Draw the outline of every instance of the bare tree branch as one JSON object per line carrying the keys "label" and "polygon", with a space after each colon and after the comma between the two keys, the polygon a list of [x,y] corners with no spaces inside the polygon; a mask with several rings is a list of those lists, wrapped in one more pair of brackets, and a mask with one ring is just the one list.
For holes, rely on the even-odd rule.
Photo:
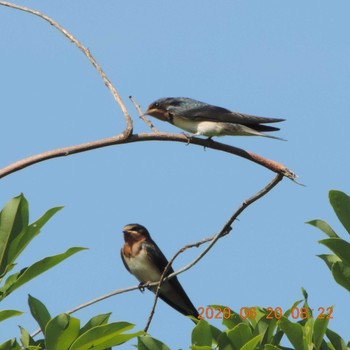
{"label": "bare tree branch", "polygon": [[[158,299],[161,285],[166,281],[190,269],[200,260],[204,257],[220,238],[230,233],[232,224],[247,207],[265,195],[283,179],[282,175],[278,174],[275,178],[260,191],[244,201],[242,203],[239,207],[232,215],[220,231],[211,237],[186,245],[177,251],[169,261],[158,282],[146,283],[142,285],[138,285],[116,290],[82,304],[66,312],[66,313],[71,314],[96,303],[116,295],[140,289],[140,287],[144,287],[144,288],[158,285],[154,301],[146,326],[144,330],[147,331],[150,325]],[[212,242],[200,253],[200,255],[190,263],[169,275],[170,276],[165,277],[166,273],[177,257],[188,249],[200,246],[208,242]],[[33,337],[40,333],[40,328],[31,335]]]}
{"label": "bare tree branch", "polygon": [[145,115],[142,111],[140,107],[136,102],[132,96],[129,96],[129,98],[134,105],[139,114],[140,119],[141,119],[155,132],[159,132],[159,131],[153,124]]}
{"label": "bare tree branch", "polygon": [[[158,285],[155,296],[154,302],[146,325],[143,331],[147,332],[153,317],[158,298],[161,285],[166,281],[188,270],[192,267],[204,257],[220,238],[230,233],[232,224],[247,207],[265,195],[280,182],[284,177],[279,173],[275,178],[260,191],[255,194],[251,197],[244,201],[242,203],[239,207],[232,215],[220,231],[211,237],[186,245],[177,251],[169,261],[163,272],[159,281],[158,282],[146,283],[142,285],[133,286],[116,290],[87,302],[80,305],[66,312],[66,313],[71,314],[91,305],[116,295],[140,289],[140,287],[144,287],[144,288]],[[199,256],[190,263],[166,277],[165,276],[168,270],[178,256],[190,248],[198,247],[208,242],[212,242],[203,250]],[[40,328],[31,335],[33,337],[40,333]]]}
{"label": "bare tree branch", "polygon": [[[78,145],[70,146],[49,151],[20,160],[0,170],[0,178],[4,177],[10,174],[33,164],[49,159],[86,151],[107,146],[125,143],[131,134],[133,125],[132,120],[121,98],[106,75],[91,54],[89,50],[82,45],[76,38],[54,20],[38,11],[4,1],[0,1],[0,5],[23,11],[37,16],[48,22],[62,33],[82,51],[99,73],[108,89],[110,90],[116,101],[120,106],[123,112],[127,127],[120,135],[100,140],[90,142]],[[173,141],[190,143],[234,154],[252,161],[288,178],[295,181],[296,175],[283,165],[250,152],[231,146],[210,140],[206,140],[193,137],[189,138],[183,135],[165,133],[149,134],[132,135],[127,142],[149,141],[153,140],[164,141]],[[156,131],[151,123],[147,118],[143,116],[142,112],[133,99],[131,99],[146,123],[151,126],[152,130]]]}
{"label": "bare tree branch", "polygon": [[[149,315],[144,331],[147,332],[153,317],[158,299],[161,286],[164,282],[168,280],[177,275],[186,271],[192,267],[202,259],[212,248],[219,239],[228,234],[229,234],[232,229],[231,225],[246,208],[253,203],[265,195],[277,185],[284,177],[280,174],[279,174],[261,190],[249,198],[242,202],[238,209],[234,212],[226,223],[223,227],[220,232],[211,237],[197,242],[192,244],[187,245],[180,249],[169,261],[163,272],[159,281],[155,296],[154,302]],[[190,248],[197,247],[200,245],[210,241],[210,243],[201,253],[197,258],[187,265],[166,277],[165,277],[167,272],[176,258],[182,253],[186,250]]]}
{"label": "bare tree branch", "polygon": [[[115,295],[121,294],[132,291],[137,289],[138,290],[139,289],[139,285],[135,286],[133,286],[121,289],[116,290],[104,295],[89,301],[78,306],[66,312],[67,314],[71,314],[76,312],[82,309],[101,301],[111,297]],[[37,330],[31,334],[31,337],[34,337],[40,333],[41,333],[41,329]]]}
{"label": "bare tree branch", "polygon": [[171,141],[180,142],[188,144],[189,143],[211,149],[217,150],[236,155],[256,163],[278,174],[280,174],[296,182],[296,174],[280,163],[268,159],[248,151],[232,146],[208,139],[203,139],[196,137],[189,138],[182,134],[177,134],[158,132],[160,133],[149,133],[133,134],[126,138],[125,134],[120,134],[120,135],[85,143],[47,151],[18,161],[7,166],[0,170],[0,178],[1,178],[32,165],[49,159],[66,156],[95,149],[114,145],[146,141]]}
{"label": "bare tree branch", "polygon": [[132,132],[133,125],[132,120],[126,108],[126,107],[117,91],[100,66],[92,55],[90,51],[85,47],[71,34],[64,28],[59,24],[51,18],[44,14],[38,11],[22,6],[17,5],[4,1],[0,1],[0,5],[23,11],[34,15],[39,17],[43,19],[49,23],[58,30],[75,45],[79,48],[88,59],[101,76],[106,86],[110,91],[123,112],[127,127],[123,133],[123,137],[127,138]]}

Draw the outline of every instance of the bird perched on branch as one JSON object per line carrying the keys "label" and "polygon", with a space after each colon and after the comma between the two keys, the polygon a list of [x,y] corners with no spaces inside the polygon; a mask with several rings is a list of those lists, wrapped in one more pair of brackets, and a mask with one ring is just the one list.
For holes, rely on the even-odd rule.
{"label": "bird perched on branch", "polygon": [[170,97],[159,99],[150,104],[145,114],[170,123],[197,136],[201,134],[210,138],[214,136],[236,135],[247,136],[260,136],[283,140],[279,138],[265,134],[265,132],[277,131],[279,128],[269,126],[264,124],[274,123],[284,121],[284,119],[259,117],[257,116],[235,112],[229,110],[192,99],[183,97],[177,98]]}
{"label": "bird perched on branch", "polygon": [[[140,285],[149,282],[158,282],[164,270],[168,263],[167,259],[150,236],[149,232],[144,226],[137,224],[128,224],[123,229],[125,243],[121,250],[121,257],[126,269],[140,281]],[[187,316],[193,316],[198,319],[198,312],[183,289],[176,276],[162,283],[159,294],[159,297],[169,305],[179,312]],[[170,266],[165,276],[175,272]],[[155,293],[158,285],[149,287],[150,290]]]}

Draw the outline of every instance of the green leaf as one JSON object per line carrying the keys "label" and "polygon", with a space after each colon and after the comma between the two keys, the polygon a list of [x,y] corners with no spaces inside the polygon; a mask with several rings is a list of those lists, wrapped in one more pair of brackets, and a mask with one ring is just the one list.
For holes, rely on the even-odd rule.
{"label": "green leaf", "polygon": [[9,252],[12,242],[20,235],[22,231],[28,224],[28,204],[26,200],[22,194],[21,195],[10,200],[5,206],[0,213],[0,278],[2,278],[6,273],[13,265],[14,257]]}
{"label": "green leaf", "polygon": [[23,314],[23,312],[15,310],[4,310],[0,311],[0,322],[5,320],[6,319]]}
{"label": "green leaf", "polygon": [[87,248],[74,247],[69,249],[65,252],[54,256],[47,257],[39,261],[28,267],[23,269],[19,272],[8,277],[4,285],[0,290],[1,296],[2,299],[27,282],[44,272],[58,264],[72,255]]}
{"label": "green leaf", "polygon": [[[229,329],[231,329],[238,325],[238,324],[243,323],[249,325],[250,325],[249,320],[248,322],[247,318],[243,318],[237,313],[229,308],[225,306],[215,304],[210,306],[214,308],[219,308],[222,310],[226,309],[226,313],[228,309],[229,314],[227,315],[223,310],[223,316],[225,315],[225,317],[223,317],[222,323],[225,326]],[[245,309],[248,313],[249,312],[249,308],[247,307],[245,308],[241,308],[241,310]]]}
{"label": "green leaf", "polygon": [[192,334],[192,345],[205,346],[210,346],[211,348],[212,342],[212,337],[211,330],[209,324],[205,320],[201,319],[193,329]]}
{"label": "green leaf", "polygon": [[212,347],[210,346],[203,346],[194,345],[190,346],[190,349],[195,350],[212,350]]}
{"label": "green leaf", "polygon": [[332,255],[322,254],[323,255],[318,255],[327,265],[328,267],[331,271],[334,278],[336,282],[349,291],[350,291],[350,267],[349,267],[343,263],[341,259],[337,256],[336,255]]}
{"label": "green leaf", "polygon": [[246,343],[239,349],[241,350],[254,350],[261,340],[263,336],[262,335],[258,335],[256,336]]}
{"label": "green leaf", "polygon": [[242,323],[241,323],[232,329],[227,332],[227,335],[229,339],[235,347],[235,348],[239,349],[245,344],[252,339],[252,332],[251,327],[246,324]]}
{"label": "green leaf", "polygon": [[341,262],[337,262],[332,265],[332,273],[334,278],[338,284],[350,291],[350,267],[347,266]]}
{"label": "green leaf", "polygon": [[303,341],[303,327],[298,323],[294,323],[289,320],[285,317],[284,316],[279,320],[278,325],[283,331],[286,335],[293,346],[294,346],[295,350],[304,350]]}
{"label": "green leaf", "polygon": [[327,314],[322,318],[316,318],[315,322],[314,323],[313,337],[313,341],[315,348],[315,350],[319,350],[321,347],[326,331],[328,326],[329,320],[326,316]]}
{"label": "green leaf", "polygon": [[[27,246],[32,240],[32,239],[40,233],[42,227],[50,220],[53,215],[64,207],[56,207],[50,209],[40,218],[35,222],[30,225],[25,227],[21,234],[18,235],[12,242],[9,250],[10,258],[14,261]],[[27,210],[28,212],[28,207]]]}
{"label": "green leaf", "polygon": [[278,319],[274,317],[271,319],[266,319],[267,313],[266,309],[265,312],[265,316],[260,318],[259,322],[257,324],[253,332],[253,336],[260,335],[262,336],[262,344],[264,344],[272,342],[273,338],[274,332],[277,326]]}
{"label": "green leaf", "polygon": [[216,343],[218,342],[218,339],[222,333],[223,332],[219,329],[211,325],[209,325],[210,327],[210,329],[212,337],[213,342]]}
{"label": "green leaf", "polygon": [[94,327],[102,325],[107,323],[111,314],[112,313],[109,313],[105,314],[101,314],[94,317],[89,320],[81,329],[79,333],[80,335],[84,333],[90,329]]}
{"label": "green leaf", "polygon": [[319,241],[318,242],[326,246],[334,252],[344,263],[350,267],[350,243],[349,243],[342,239],[336,238],[330,238]]}
{"label": "green leaf", "polygon": [[0,350],[21,350],[21,346],[20,346],[15,338],[13,338],[0,345]]}
{"label": "green leaf", "polygon": [[280,350],[282,349],[274,345],[270,344],[266,344],[264,347],[264,350]]}
{"label": "green leaf", "polygon": [[219,337],[217,342],[218,348],[218,349],[223,350],[232,350],[233,348],[233,346],[226,333],[224,332],[222,332]]}
{"label": "green leaf", "polygon": [[4,276],[8,271],[12,269],[17,258],[35,236],[39,234],[42,227],[54,214],[62,208],[62,207],[53,208],[47,211],[39,220],[28,226],[29,217],[28,202],[22,193],[20,196],[14,198],[7,203],[0,214],[0,278]]}
{"label": "green leaf", "polygon": [[138,336],[138,344],[137,349],[140,350],[170,350],[170,348],[166,345],[160,341],[147,335],[143,335],[145,336]]}
{"label": "green leaf", "polygon": [[40,340],[36,340],[35,343],[39,350],[46,349],[45,344],[45,339],[38,339]]}
{"label": "green leaf", "polygon": [[306,290],[303,288],[301,288],[302,292],[305,302],[306,304],[308,299],[308,294]]}
{"label": "green leaf", "polygon": [[287,319],[289,317],[293,309],[297,307],[302,301],[303,300],[299,300],[295,302],[294,303],[291,308],[285,311],[284,315]]}
{"label": "green leaf", "polygon": [[316,219],[317,220],[312,220],[305,223],[308,224],[318,228],[330,237],[333,238],[340,238],[328,223],[322,220]]}
{"label": "green leaf", "polygon": [[51,317],[45,305],[39,300],[35,298],[30,295],[28,295],[28,302],[32,316],[37,322],[44,335],[45,333],[45,329],[47,324],[51,318]]}
{"label": "green leaf", "polygon": [[314,323],[314,319],[312,318],[308,318],[305,323],[303,327],[303,332],[304,334],[303,339],[304,345],[304,349],[313,349],[313,335]]}
{"label": "green leaf", "polygon": [[321,255],[316,255],[324,261],[330,270],[331,270],[334,263],[342,260],[337,256],[333,254],[319,254]]}
{"label": "green leaf", "polygon": [[49,321],[46,327],[45,332],[46,348],[52,350],[68,350],[72,344],[79,334],[80,324],[79,319],[74,318],[66,314],[60,314],[54,318]]}
{"label": "green leaf", "polygon": [[348,196],[343,192],[335,190],[331,190],[330,192],[329,190],[329,199],[332,206],[338,218],[344,227],[348,232],[350,235],[350,197]]}
{"label": "green leaf", "polygon": [[25,348],[29,346],[30,344],[30,339],[31,339],[30,335],[26,329],[20,326],[19,326],[21,333],[21,339],[20,337],[22,345]]}
{"label": "green leaf", "polygon": [[266,316],[266,309],[255,306],[257,307],[249,307],[249,313],[250,313],[247,319],[248,319],[253,328],[255,328],[259,322],[262,317]]}
{"label": "green leaf", "polygon": [[21,336],[20,338],[22,345],[25,349],[27,349],[38,348],[35,346],[35,342],[26,329],[20,326],[19,327],[21,332]]}
{"label": "green leaf", "polygon": [[326,334],[327,337],[336,350],[348,350],[348,349],[344,340],[336,333],[329,329],[327,329]]}
{"label": "green leaf", "polygon": [[281,329],[278,329],[271,342],[273,344],[280,344],[281,341],[285,334]]}
{"label": "green leaf", "polygon": [[109,347],[115,346],[123,343],[131,339],[145,333],[142,331],[130,334],[121,334],[135,326],[131,324],[126,322],[116,322],[114,323],[106,324],[95,327],[89,330],[83,334],[78,337],[71,346],[70,350],[103,350]]}

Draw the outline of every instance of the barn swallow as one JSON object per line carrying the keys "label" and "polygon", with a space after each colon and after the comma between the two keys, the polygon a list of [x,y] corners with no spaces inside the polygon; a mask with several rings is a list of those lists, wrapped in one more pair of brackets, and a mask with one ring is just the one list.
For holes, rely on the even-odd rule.
{"label": "barn swallow", "polygon": [[150,115],[160,120],[168,122],[182,129],[191,133],[195,136],[203,135],[210,138],[214,136],[236,135],[247,136],[261,136],[283,140],[283,139],[265,134],[264,132],[276,131],[280,128],[264,125],[264,124],[284,121],[284,119],[259,117],[257,116],[235,112],[229,110],[192,99],[183,97],[175,98],[170,97],[166,98],[161,98],[151,103],[145,113],[145,115]]}
{"label": "barn swallow", "polygon": [[[125,243],[121,250],[121,257],[126,269],[140,281],[140,285],[149,282],[155,282],[159,281],[162,274],[168,263],[167,259],[151,237],[147,229],[141,225],[137,224],[128,224],[123,229]],[[198,319],[198,314],[197,310],[192,303],[179,282],[176,276],[164,282],[160,289],[159,297],[169,305],[181,313],[186,316],[193,316]],[[167,276],[175,271],[170,267],[165,275]],[[148,288],[155,293],[157,289],[157,285]]]}

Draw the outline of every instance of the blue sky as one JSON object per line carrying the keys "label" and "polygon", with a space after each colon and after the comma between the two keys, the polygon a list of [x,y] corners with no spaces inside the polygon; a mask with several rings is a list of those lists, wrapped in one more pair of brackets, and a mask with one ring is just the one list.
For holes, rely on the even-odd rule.
{"label": "blue sky", "polygon": [[[159,97],[186,96],[241,112],[286,119],[277,135],[289,141],[285,142],[257,137],[227,137],[219,140],[283,163],[298,174],[305,188],[285,179],[268,195],[245,211],[229,236],[222,239],[200,263],[179,278],[196,307],[212,304],[226,304],[234,310],[253,305],[279,307],[285,310],[301,297],[301,286],[309,292],[309,304],[315,309],[335,305],[334,318],[328,326],[348,341],[350,337],[348,322],[349,293],[335,283],[324,263],[314,255],[328,252],[316,242],[326,236],[304,223],[317,217],[326,220],[347,239],[328,202],[328,191],[335,188],[350,194],[348,145],[350,76],[349,2],[307,1],[154,1],[44,1],[21,1],[55,19],[88,47],[120,93],[134,120],[134,133],[149,132],[147,126],[140,120],[127,96],[132,95],[143,108]],[[136,280],[124,268],[118,253],[123,242],[121,229],[126,223],[137,222],[146,226],[157,243],[169,258],[184,245],[216,233],[241,202],[264,186],[275,174],[244,159],[196,146],[173,143],[146,142],[106,148],[41,163],[2,179],[0,183],[0,207],[22,191],[29,201],[32,222],[50,207],[64,205],[64,209],[54,217],[19,260],[19,266],[25,266],[45,256],[57,254],[72,246],[90,247],[27,285],[3,301],[2,308],[14,308],[26,311],[24,316],[6,322],[6,334],[1,334],[0,341],[18,335],[18,323],[33,331],[37,328],[29,316],[26,301],[28,293],[43,301],[54,315],[113,290],[137,284]],[[48,150],[116,135],[125,128],[121,111],[86,58],[53,27],[36,17],[10,9],[0,7],[1,95],[0,168],[28,156]],[[84,322],[95,314],[113,311],[111,320],[135,322],[137,330],[144,328],[153,300],[153,294],[135,291],[108,299],[76,315]],[[187,348],[190,342],[191,322],[160,301],[149,332],[173,348]],[[173,266],[178,268],[191,261],[201,250],[196,249],[182,255]],[[171,125],[153,121],[160,131],[181,132]]]}

